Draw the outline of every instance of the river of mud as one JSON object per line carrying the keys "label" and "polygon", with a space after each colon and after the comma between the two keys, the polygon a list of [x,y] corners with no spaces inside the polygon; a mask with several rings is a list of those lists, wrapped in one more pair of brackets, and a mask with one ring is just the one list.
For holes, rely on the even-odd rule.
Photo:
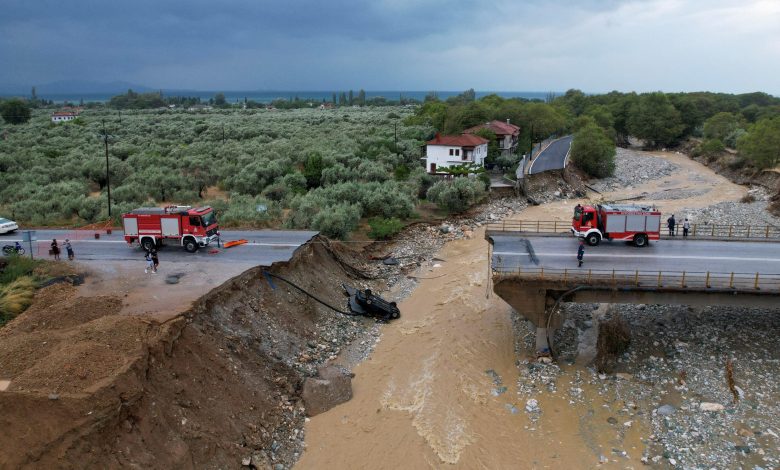
{"label": "river of mud", "polygon": [[[615,451],[620,450],[619,468],[638,467],[650,433],[640,416],[650,411],[623,394],[619,384],[608,390],[581,379],[581,375],[592,373],[579,364],[561,364],[562,371],[556,382],[546,384],[547,392],[534,395],[537,404],[528,401],[524,380],[535,366],[529,339],[516,337],[511,308],[491,291],[488,261],[488,245],[481,230],[473,238],[449,242],[437,255],[440,260],[419,269],[420,286],[399,306],[404,316],[398,321],[384,326],[374,352],[367,360],[353,368],[353,400],[310,419],[306,427],[306,450],[295,468],[574,468],[616,464]],[[662,212],[701,207],[724,201],[738,200],[747,191],[682,155],[654,153],[680,167],[672,175],[602,195],[606,199],[626,199],[641,193],[653,194],[667,190],[706,189],[705,193],[685,199],[655,201]],[[568,220],[576,200],[560,200],[534,207],[514,215],[513,219]]]}

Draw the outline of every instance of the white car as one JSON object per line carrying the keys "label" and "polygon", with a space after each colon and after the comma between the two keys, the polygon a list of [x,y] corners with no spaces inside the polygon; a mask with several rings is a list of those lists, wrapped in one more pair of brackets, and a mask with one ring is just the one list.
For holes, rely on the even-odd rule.
{"label": "white car", "polygon": [[0,234],[10,233],[15,231],[19,228],[17,223],[11,220],[0,217]]}

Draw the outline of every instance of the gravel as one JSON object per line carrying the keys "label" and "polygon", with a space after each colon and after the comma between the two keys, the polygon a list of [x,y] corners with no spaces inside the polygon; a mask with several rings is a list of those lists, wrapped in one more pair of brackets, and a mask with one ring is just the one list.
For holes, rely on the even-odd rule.
{"label": "gravel", "polygon": [[715,221],[720,225],[748,225],[761,226],[770,225],[780,227],[780,218],[774,216],[767,211],[769,196],[765,189],[760,187],[754,187],[748,191],[756,200],[749,202],[725,202],[699,209],[686,209],[680,212],[689,218],[692,223],[699,223]]}
{"label": "gravel", "polygon": [[590,186],[601,192],[611,191],[616,189],[629,188],[661,177],[670,175],[680,167],[661,158],[649,156],[644,152],[639,152],[631,149],[617,148],[615,173],[613,177],[606,178],[593,182]]}

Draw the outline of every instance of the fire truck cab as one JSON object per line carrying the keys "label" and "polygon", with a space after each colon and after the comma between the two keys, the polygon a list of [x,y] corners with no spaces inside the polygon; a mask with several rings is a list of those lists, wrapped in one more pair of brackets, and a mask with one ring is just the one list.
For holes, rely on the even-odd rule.
{"label": "fire truck cab", "polygon": [[647,246],[649,240],[660,240],[660,232],[661,213],[650,207],[635,205],[579,205],[575,207],[571,230],[574,236],[584,238],[589,245],[594,246],[599,244],[602,239],[613,240],[631,241],[638,247]]}
{"label": "fire truck cab", "polygon": [[194,252],[219,238],[219,229],[214,210],[208,206],[193,208],[189,206],[168,206],[163,208],[154,207],[148,208],[139,208],[123,215],[124,237],[128,244],[137,242],[147,251],[162,245],[165,239],[175,240],[189,252]]}

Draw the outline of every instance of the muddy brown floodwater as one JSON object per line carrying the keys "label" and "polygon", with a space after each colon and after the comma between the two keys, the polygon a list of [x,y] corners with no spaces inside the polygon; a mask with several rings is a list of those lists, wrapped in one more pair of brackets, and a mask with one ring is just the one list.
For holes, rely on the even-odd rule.
{"label": "muddy brown floodwater", "polygon": [[[306,427],[306,450],[296,467],[300,469],[349,468],[395,469],[442,468],[592,468],[618,447],[628,455],[620,460],[619,468],[643,466],[640,460],[649,431],[639,418],[613,427],[607,423],[631,397],[619,397],[620,386],[608,393],[576,380],[583,369],[580,365],[565,365],[556,390],[534,396],[542,412],[537,418],[526,412],[526,398],[518,392],[519,368],[527,367],[531,350],[516,353],[511,308],[491,291],[489,283],[488,246],[482,229],[472,239],[449,242],[436,256],[445,261],[419,269],[420,285],[400,306],[403,316],[399,321],[384,326],[378,343],[371,357],[354,368],[353,400],[312,418]],[[670,153],[653,154],[681,166],[674,175],[604,196],[615,199],[666,189],[710,188],[705,195],[683,200],[656,201],[662,212],[688,207],[700,207],[741,198],[745,190],[686,157]],[[567,220],[576,201],[566,200],[538,206],[514,215],[515,219]],[[570,390],[576,387],[585,400],[570,400]]]}

